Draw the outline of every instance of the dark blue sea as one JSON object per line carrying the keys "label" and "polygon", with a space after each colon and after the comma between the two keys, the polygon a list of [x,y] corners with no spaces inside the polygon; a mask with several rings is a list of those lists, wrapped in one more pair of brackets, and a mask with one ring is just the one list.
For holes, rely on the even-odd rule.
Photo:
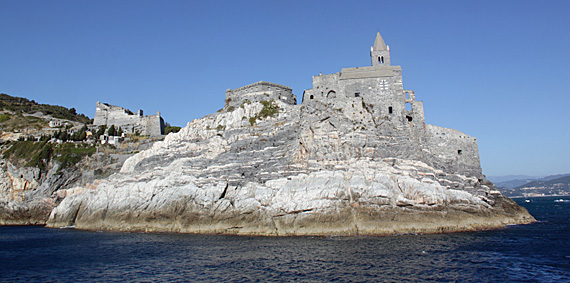
{"label": "dark blue sea", "polygon": [[570,202],[554,202],[556,197],[516,200],[531,212],[540,222],[528,225],[510,226],[503,230],[433,235],[404,235],[385,237],[255,237],[167,234],[90,232],[71,229],[51,229],[40,227],[0,227],[0,281],[5,282],[147,282],[170,281],[180,282],[195,281],[222,282],[398,282],[406,281],[469,282],[570,282]]}

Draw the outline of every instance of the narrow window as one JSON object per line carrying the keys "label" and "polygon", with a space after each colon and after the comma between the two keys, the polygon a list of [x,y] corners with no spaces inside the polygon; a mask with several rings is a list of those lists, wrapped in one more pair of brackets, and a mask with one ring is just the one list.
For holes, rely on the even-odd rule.
{"label": "narrow window", "polygon": [[384,59],[382,55],[381,58],[381,63],[384,63]]}
{"label": "narrow window", "polygon": [[388,110],[389,110],[389,114],[392,114],[393,113],[393,109],[391,105]]}
{"label": "narrow window", "polygon": [[458,150],[457,153],[458,151],[458,155],[462,155],[462,150]]}
{"label": "narrow window", "polygon": [[383,63],[381,61],[381,57],[378,57],[378,62],[381,63]]}
{"label": "narrow window", "polygon": [[314,99],[314,96],[312,95],[310,95],[310,99]]}

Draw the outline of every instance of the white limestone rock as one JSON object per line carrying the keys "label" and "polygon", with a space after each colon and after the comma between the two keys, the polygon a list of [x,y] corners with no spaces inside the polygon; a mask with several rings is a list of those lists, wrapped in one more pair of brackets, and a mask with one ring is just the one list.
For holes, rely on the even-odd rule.
{"label": "white limestone rock", "polygon": [[53,210],[48,221],[49,228],[74,225],[79,229],[134,231],[151,231],[269,235],[381,235],[399,233],[426,233],[494,228],[513,223],[528,223],[534,219],[524,210],[503,196],[490,194],[489,183],[481,177],[450,173],[419,160],[378,156],[383,144],[370,139],[371,131],[352,126],[354,122],[331,109],[320,110],[320,115],[308,115],[314,110],[301,106],[291,106],[278,102],[281,112],[276,116],[256,120],[255,126],[250,126],[249,117],[256,117],[263,108],[261,103],[254,102],[232,111],[224,111],[192,121],[178,133],[168,135],[164,141],[155,143],[151,149],[138,153],[124,163],[121,173],[113,175],[94,189],[76,189]]}

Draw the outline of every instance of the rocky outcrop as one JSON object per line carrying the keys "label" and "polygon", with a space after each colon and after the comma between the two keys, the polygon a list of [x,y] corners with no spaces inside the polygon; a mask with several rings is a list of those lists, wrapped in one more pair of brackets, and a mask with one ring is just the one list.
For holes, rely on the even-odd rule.
{"label": "rocky outcrop", "polygon": [[409,134],[382,121],[387,117],[375,117],[363,102],[347,101],[347,108],[335,107],[319,102],[294,106],[277,101],[269,102],[280,109],[275,116],[267,115],[267,103],[255,102],[207,116],[191,122],[178,133],[168,135],[164,141],[155,143],[151,149],[139,153],[125,161],[120,172],[103,181],[95,189],[77,188],[53,210],[48,221],[48,227],[75,226],[80,229],[134,231],[154,231],[264,235],[380,235],[400,233],[429,233],[449,231],[462,231],[502,227],[507,224],[529,223],[534,220],[528,212],[494,190],[494,186],[481,175],[466,176],[447,169],[446,164],[415,140],[408,138]]}
{"label": "rocky outcrop", "polygon": [[[0,158],[0,225],[45,225],[52,210],[58,204],[68,195],[75,193],[79,190],[93,186],[99,182],[97,180],[119,171],[124,159],[111,157],[109,154],[99,153],[71,167],[60,169],[60,164],[54,160],[50,161],[47,167],[43,171],[36,167],[17,167],[7,160]],[[75,188],[82,185],[81,189]]]}
{"label": "rocky outcrop", "polygon": [[58,165],[54,163],[50,164],[46,172],[42,172],[38,167],[27,167],[19,168],[15,166],[8,160],[0,159],[0,225],[23,225],[30,224],[34,225],[45,224],[47,217],[51,211],[56,205],[56,199],[50,197],[52,193],[60,188],[69,182],[72,182],[78,178],[76,172],[65,170],[58,172]]}

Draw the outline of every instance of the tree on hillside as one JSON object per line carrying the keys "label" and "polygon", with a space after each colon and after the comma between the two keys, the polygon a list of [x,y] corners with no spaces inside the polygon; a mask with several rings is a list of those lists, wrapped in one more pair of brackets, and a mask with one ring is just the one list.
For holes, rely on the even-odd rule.
{"label": "tree on hillside", "polygon": [[75,141],[81,141],[85,140],[86,136],[86,134],[87,128],[85,124],[80,130],[75,132],[71,135],[71,139]]}
{"label": "tree on hillside", "polygon": [[116,134],[116,130],[114,125],[111,125],[108,130],[108,132],[107,130],[108,136],[115,136]]}
{"label": "tree on hillside", "polygon": [[100,136],[104,134],[106,129],[106,125],[100,125],[96,133],[96,137],[98,140]]}

